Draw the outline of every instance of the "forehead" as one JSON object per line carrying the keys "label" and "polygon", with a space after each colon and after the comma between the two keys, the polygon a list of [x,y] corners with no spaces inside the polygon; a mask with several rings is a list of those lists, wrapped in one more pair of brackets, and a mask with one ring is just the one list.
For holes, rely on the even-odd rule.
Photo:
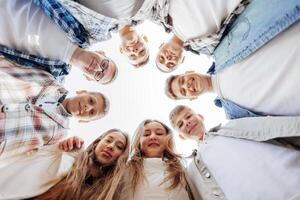
{"label": "forehead", "polygon": [[97,112],[96,116],[97,116],[104,113],[104,106],[105,102],[103,96],[99,93],[89,93],[89,97],[95,98],[96,99],[96,103],[94,107],[95,108]]}
{"label": "forehead", "polygon": [[186,75],[177,75],[179,76],[175,77],[171,83],[171,88],[172,92],[176,95],[175,96],[179,97],[183,97],[182,96],[180,92],[180,89],[179,80],[185,76]]}
{"label": "forehead", "polygon": [[122,142],[125,146],[126,142],[126,138],[122,133],[115,131],[117,132],[112,132],[108,134],[103,138],[105,139],[110,138],[118,142]]}
{"label": "forehead", "polygon": [[184,119],[185,116],[189,114],[195,115],[195,113],[189,109],[187,108],[185,108],[183,109],[177,113],[173,115],[172,120],[174,122],[175,126],[177,122],[183,119]]}
{"label": "forehead", "polygon": [[144,129],[157,129],[155,128],[165,129],[163,125],[161,123],[155,122],[149,122],[151,123],[147,123],[144,127]]}

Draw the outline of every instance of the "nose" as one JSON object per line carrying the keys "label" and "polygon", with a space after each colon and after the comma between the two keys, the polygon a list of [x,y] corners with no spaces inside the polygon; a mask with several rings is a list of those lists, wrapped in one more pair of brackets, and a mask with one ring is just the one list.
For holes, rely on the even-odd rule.
{"label": "nose", "polygon": [[150,138],[150,140],[156,140],[157,139],[157,135],[153,133],[151,133]]}
{"label": "nose", "polygon": [[171,60],[172,58],[172,56],[170,55],[168,55],[166,56],[168,60]]}
{"label": "nose", "polygon": [[111,150],[112,152],[114,149],[115,144],[113,143],[109,143],[107,146],[107,148]]}
{"label": "nose", "polygon": [[92,109],[92,106],[88,104],[85,104],[85,111],[88,112]]}

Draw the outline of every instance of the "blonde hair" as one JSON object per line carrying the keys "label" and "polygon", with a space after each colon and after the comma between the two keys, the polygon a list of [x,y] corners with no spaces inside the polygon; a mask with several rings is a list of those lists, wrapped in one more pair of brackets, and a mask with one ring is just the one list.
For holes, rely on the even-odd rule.
{"label": "blonde hair", "polygon": [[172,131],[166,125],[159,121],[155,120],[144,120],[139,126],[134,136],[134,137],[131,149],[131,158],[129,162],[129,170],[133,192],[138,187],[136,186],[144,181],[145,177],[143,166],[143,154],[140,148],[140,138],[143,133],[145,125],[154,122],[161,124],[165,128],[167,135],[169,135],[166,148],[163,155],[163,158],[167,166],[167,170],[168,174],[162,182],[161,184],[170,181],[172,184],[166,190],[172,190],[176,188],[180,184],[182,184],[184,188],[186,184],[185,177],[183,167],[181,164],[181,156],[175,153],[174,147],[174,143],[172,135]]}
{"label": "blonde hair", "polygon": [[[114,198],[115,191],[120,187],[119,183],[123,176],[125,170],[126,162],[128,158],[129,152],[129,138],[127,134],[117,129],[110,129],[104,133],[99,137],[83,152],[79,153],[79,155],[76,159],[71,169],[65,176],[61,181],[44,194],[35,199],[46,200],[110,200]],[[126,145],[124,151],[114,164],[106,167],[100,166],[100,165],[95,158],[95,154],[94,152],[97,145],[105,136],[114,132],[118,132],[125,136],[126,140]],[[94,170],[98,171],[98,176],[94,177],[92,174],[93,169]],[[88,183],[89,180],[92,183]]]}

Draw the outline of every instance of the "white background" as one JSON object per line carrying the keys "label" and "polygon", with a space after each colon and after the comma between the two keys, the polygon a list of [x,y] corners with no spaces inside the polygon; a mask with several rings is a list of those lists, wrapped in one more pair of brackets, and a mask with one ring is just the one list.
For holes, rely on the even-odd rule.
{"label": "white background", "polygon": [[[126,132],[132,136],[141,121],[148,119],[156,119],[161,121],[170,127],[170,123],[168,119],[169,113],[176,105],[182,104],[190,107],[203,115],[205,119],[205,125],[207,129],[217,125],[226,121],[223,110],[215,106],[213,102],[216,94],[205,94],[192,101],[188,100],[173,100],[168,98],[165,94],[165,81],[170,75],[179,74],[193,70],[200,73],[205,73],[211,64],[211,59],[203,55],[199,56],[188,52],[185,53],[185,62],[174,71],[170,73],[163,73],[156,68],[155,61],[156,54],[161,43],[170,39],[171,35],[164,32],[163,28],[148,21],[137,27],[138,32],[147,36],[150,53],[150,62],[145,66],[137,69],[130,65],[119,51],[120,40],[118,34],[113,34],[113,38],[108,41],[99,43],[93,46],[92,49],[105,51],[107,56],[113,59],[117,64],[119,71],[117,79],[109,85],[103,85],[85,80],[81,72],[77,69],[73,68],[70,74],[66,79],[65,86],[70,91],[69,95],[74,95],[77,90],[99,91],[105,94],[110,100],[110,109],[108,115],[99,120],[86,123],[78,123],[77,120],[72,119],[70,126],[71,126],[70,135],[78,135],[86,141],[86,145],[90,144],[95,138],[105,131],[112,128],[118,128]],[[180,140],[175,130],[174,133],[177,150],[180,154],[186,155],[190,154],[192,149],[197,148],[196,142]]]}

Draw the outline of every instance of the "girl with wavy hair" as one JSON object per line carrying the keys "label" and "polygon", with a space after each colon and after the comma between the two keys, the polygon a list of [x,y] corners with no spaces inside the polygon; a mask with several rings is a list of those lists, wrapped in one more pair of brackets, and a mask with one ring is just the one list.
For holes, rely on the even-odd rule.
{"label": "girl with wavy hair", "polygon": [[[1,179],[0,184],[1,192],[0,199],[19,199],[30,198],[40,200],[109,200],[116,199],[118,194],[116,191],[121,186],[119,184],[124,172],[129,153],[129,139],[127,134],[117,129],[112,129],[107,131],[100,136],[85,150],[73,151],[82,147],[83,140],[77,137],[72,137],[64,140],[57,145],[48,145],[30,155],[26,155],[9,164],[5,167],[1,167],[0,174]],[[23,185],[21,186],[16,191],[16,185]]]}
{"label": "girl with wavy hair", "polygon": [[119,186],[119,183],[123,175],[129,152],[129,140],[128,135],[117,129],[111,129],[100,136],[84,151],[78,155],[71,169],[61,181],[45,193],[36,198],[38,200],[54,200],[52,199],[61,200],[110,200],[115,198],[115,192]]}
{"label": "girl with wavy hair", "polygon": [[152,199],[165,200],[165,199],[180,200],[192,199],[191,194],[187,191],[189,191],[185,175],[184,168],[181,163],[181,157],[175,153],[174,143],[172,133],[170,129],[166,125],[159,121],[155,120],[144,120],[139,126],[134,137],[131,150],[131,158],[128,164],[128,172],[124,178],[126,183],[124,187],[121,199],[140,200],[138,199],[148,200]]}

